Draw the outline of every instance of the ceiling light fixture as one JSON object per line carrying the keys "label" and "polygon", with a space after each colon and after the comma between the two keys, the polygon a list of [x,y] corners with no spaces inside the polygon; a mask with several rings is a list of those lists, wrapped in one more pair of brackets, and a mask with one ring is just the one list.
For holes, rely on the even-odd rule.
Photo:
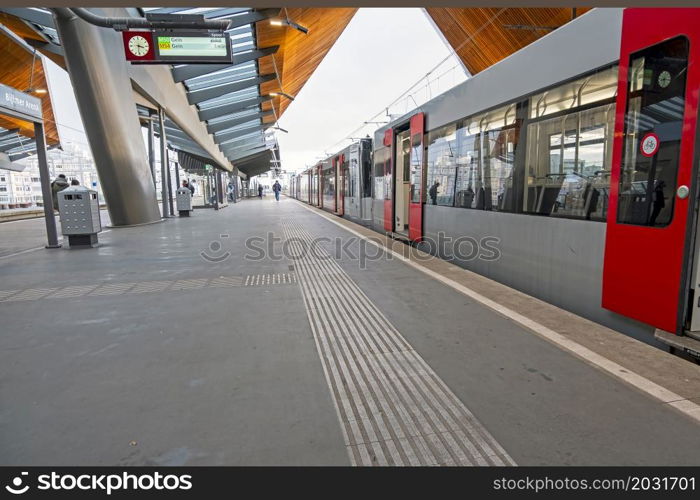
{"label": "ceiling light fixture", "polygon": [[276,97],[279,96],[283,96],[290,100],[290,101],[294,101],[295,97],[291,95],[284,92],[270,92],[269,95],[272,96]]}
{"label": "ceiling light fixture", "polygon": [[308,34],[309,29],[287,18],[284,19],[276,18],[270,20],[270,25],[275,26],[288,26],[293,28],[305,34]]}

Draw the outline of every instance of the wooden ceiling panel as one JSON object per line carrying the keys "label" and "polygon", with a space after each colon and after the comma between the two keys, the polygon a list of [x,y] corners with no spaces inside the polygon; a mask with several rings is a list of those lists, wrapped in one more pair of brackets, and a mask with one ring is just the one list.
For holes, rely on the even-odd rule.
{"label": "wooden ceiling panel", "polygon": [[[552,31],[544,28],[559,27],[571,21],[575,10],[571,8],[426,8],[427,12],[472,75],[480,72]],[[576,15],[581,15],[591,8],[576,8]],[[520,25],[520,29],[512,27]]]}
{"label": "wooden ceiling panel", "polygon": [[[256,23],[257,47],[280,46],[278,53],[259,59],[259,74],[274,73],[273,56],[282,82],[282,91],[288,94],[297,95],[356,13],[357,8],[292,8],[281,12],[281,18],[286,17],[310,30],[307,35],[289,26],[272,26],[268,20]],[[283,97],[277,97],[263,105],[263,109],[269,110],[273,104],[279,118],[284,112],[291,101]],[[275,79],[261,85],[261,95],[279,91],[279,84]]]}
{"label": "wooden ceiling panel", "polygon": [[[48,84],[46,78],[42,61],[40,57],[34,55],[14,39],[5,33],[0,32],[0,53],[3,57],[0,67],[0,83],[7,85],[21,91],[25,91],[31,87],[48,89]],[[50,94],[32,94],[35,96],[41,98],[44,120],[46,141],[48,145],[55,145],[59,143],[59,138],[49,95]],[[33,125],[31,123],[9,117],[3,115],[3,121],[0,125],[7,129],[19,128],[22,135],[29,137],[34,137]]]}

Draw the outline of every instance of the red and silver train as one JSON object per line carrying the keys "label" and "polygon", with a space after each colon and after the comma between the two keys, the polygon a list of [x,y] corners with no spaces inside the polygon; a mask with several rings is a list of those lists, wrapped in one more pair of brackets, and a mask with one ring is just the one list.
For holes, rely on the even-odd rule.
{"label": "red and silver train", "polygon": [[[700,86],[700,9],[595,9],[376,131],[373,139],[361,140],[297,176],[292,185],[293,197],[419,245],[462,266],[646,342],[663,346],[659,341],[700,357],[700,241],[698,233],[698,149],[697,115]],[[442,238],[466,236],[472,241],[496,238],[499,258],[481,258],[477,252],[456,252],[434,244]]]}

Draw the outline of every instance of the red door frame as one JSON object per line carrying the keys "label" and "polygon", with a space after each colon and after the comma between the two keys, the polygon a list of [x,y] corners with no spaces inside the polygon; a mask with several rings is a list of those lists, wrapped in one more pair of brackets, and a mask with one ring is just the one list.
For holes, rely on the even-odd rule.
{"label": "red door frame", "polygon": [[[418,147],[420,152],[420,173],[418,189],[419,197],[419,202],[415,203],[409,199],[409,218],[408,222],[409,226],[409,240],[416,242],[421,242],[423,234],[423,200],[425,160],[423,145],[425,118],[425,114],[421,112],[414,115],[410,118],[410,133],[411,155],[413,155],[413,148]],[[413,185],[413,176],[411,176],[411,190],[416,189]]]}
{"label": "red door frame", "polygon": [[[689,267],[689,244],[694,219],[689,215],[696,198],[695,192],[693,166],[696,161],[696,126],[700,80],[699,46],[700,42],[700,11],[692,8],[627,8],[623,14],[622,35],[609,208],[607,219],[605,257],[603,276],[602,304],[605,308],[672,333],[681,333],[685,303],[685,283]],[[675,198],[673,218],[666,227],[651,227],[617,223],[619,187],[623,147],[624,121],[626,112],[629,58],[631,54],[684,34],[689,40],[689,48],[684,115],[676,187],[683,185],[689,186],[691,195],[684,199],[677,198],[675,191],[669,194]]]}
{"label": "red door frame", "polygon": [[[384,227],[385,231],[389,232],[393,231],[393,187],[395,183],[395,179],[393,178],[393,158],[394,132],[393,128],[390,128],[384,132],[383,145],[389,149],[389,153],[385,160],[384,167],[384,185],[385,189],[384,196]],[[387,176],[392,176],[391,182],[389,186],[389,199],[387,199],[386,189],[387,187],[386,180]]]}

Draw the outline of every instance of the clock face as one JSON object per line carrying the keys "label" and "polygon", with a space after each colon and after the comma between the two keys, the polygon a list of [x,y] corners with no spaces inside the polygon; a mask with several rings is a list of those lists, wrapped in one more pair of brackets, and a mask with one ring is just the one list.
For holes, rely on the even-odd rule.
{"label": "clock face", "polygon": [[142,57],[146,55],[149,51],[149,43],[147,39],[142,36],[137,35],[130,38],[128,43],[128,47],[131,53],[138,57]]}
{"label": "clock face", "polygon": [[661,88],[666,88],[671,82],[671,75],[668,71],[664,70],[659,74],[658,79],[658,83]]}

